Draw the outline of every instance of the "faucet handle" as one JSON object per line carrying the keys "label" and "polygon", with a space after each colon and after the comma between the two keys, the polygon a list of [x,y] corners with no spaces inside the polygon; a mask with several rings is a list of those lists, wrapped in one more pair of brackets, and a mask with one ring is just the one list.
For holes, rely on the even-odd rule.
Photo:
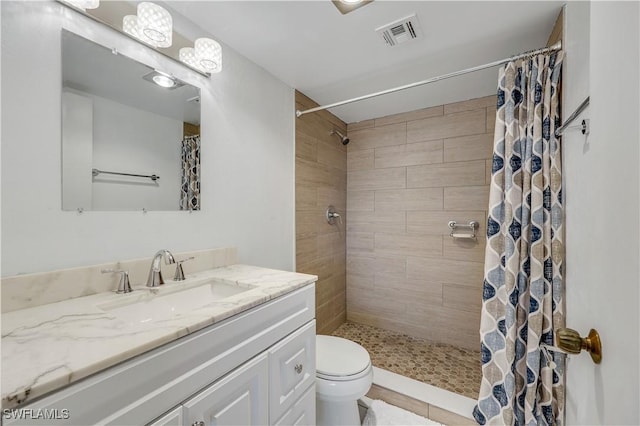
{"label": "faucet handle", "polygon": [[180,281],[185,280],[184,271],[182,265],[184,262],[192,260],[196,257],[192,256],[190,257],[176,261],[176,269],[174,277],[174,281]]}
{"label": "faucet handle", "polygon": [[120,294],[124,293],[128,293],[133,291],[130,285],[129,275],[128,271],[124,270],[107,269],[103,269],[100,273],[119,273],[121,274],[118,286],[116,293]]}

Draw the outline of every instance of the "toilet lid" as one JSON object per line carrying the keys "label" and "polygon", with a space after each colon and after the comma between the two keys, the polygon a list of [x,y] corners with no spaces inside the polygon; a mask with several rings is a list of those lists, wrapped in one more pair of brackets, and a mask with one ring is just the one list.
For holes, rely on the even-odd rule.
{"label": "toilet lid", "polygon": [[356,343],[346,339],[332,336],[320,335],[316,335],[316,369],[319,374],[330,376],[349,376],[357,374],[369,367],[370,363],[370,358],[368,352],[363,347]]}

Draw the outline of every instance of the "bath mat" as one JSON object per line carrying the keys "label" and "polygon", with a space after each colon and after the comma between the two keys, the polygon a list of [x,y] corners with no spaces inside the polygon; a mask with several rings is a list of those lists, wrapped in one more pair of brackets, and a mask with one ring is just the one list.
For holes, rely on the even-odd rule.
{"label": "bath mat", "polygon": [[426,418],[389,404],[380,400],[373,400],[370,405],[362,425],[365,426],[412,426],[433,425],[442,426],[440,423],[434,422]]}

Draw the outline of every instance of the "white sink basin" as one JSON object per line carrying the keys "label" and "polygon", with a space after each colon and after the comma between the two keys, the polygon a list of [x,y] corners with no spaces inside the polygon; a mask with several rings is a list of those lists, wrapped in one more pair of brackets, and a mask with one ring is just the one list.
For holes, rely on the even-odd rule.
{"label": "white sink basin", "polygon": [[171,319],[205,306],[214,302],[220,302],[231,296],[251,290],[255,286],[239,286],[215,280],[209,280],[197,283],[169,283],[155,289],[140,289],[124,296],[120,299],[101,304],[97,307],[129,322],[136,322],[143,323]]}

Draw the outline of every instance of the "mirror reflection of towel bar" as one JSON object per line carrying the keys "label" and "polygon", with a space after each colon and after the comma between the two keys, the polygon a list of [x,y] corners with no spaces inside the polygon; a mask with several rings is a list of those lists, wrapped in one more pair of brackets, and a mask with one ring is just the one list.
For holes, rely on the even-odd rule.
{"label": "mirror reflection of towel bar", "polygon": [[[455,221],[449,221],[448,225],[451,231],[449,235],[453,238],[476,239],[476,230],[478,229],[479,223],[476,221],[471,221],[467,224],[459,224]],[[462,230],[464,232],[458,232]]]}
{"label": "mirror reflection of towel bar", "polygon": [[147,175],[135,174],[120,172],[105,171],[94,168],[93,170],[92,168],[92,176],[97,176],[100,174],[106,174],[117,175],[128,176],[137,177],[148,178],[155,182],[156,181],[161,178],[159,176],[154,174],[152,175]]}

